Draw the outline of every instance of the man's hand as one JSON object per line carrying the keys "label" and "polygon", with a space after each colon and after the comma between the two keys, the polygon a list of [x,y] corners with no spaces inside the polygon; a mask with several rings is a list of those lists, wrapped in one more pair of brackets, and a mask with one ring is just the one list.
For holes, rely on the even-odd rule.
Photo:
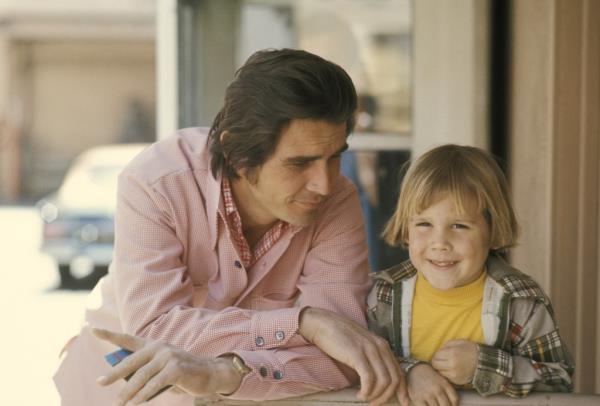
{"label": "man's hand", "polygon": [[228,394],[233,392],[240,386],[242,375],[234,369],[232,361],[224,358],[202,358],[164,343],[124,334],[98,329],[92,329],[93,334],[102,339],[134,352],[114,367],[106,375],[99,378],[98,383],[104,386],[109,385],[120,379],[133,374],[119,395],[116,405],[123,406],[129,401],[135,404],[139,404],[147,400],[164,387],[171,385],[196,397],[211,395],[218,393]]}
{"label": "man's hand", "polygon": [[300,334],[308,341],[315,345],[332,358],[354,369],[360,378],[361,388],[357,396],[360,400],[369,401],[371,405],[380,405],[395,396],[402,405],[408,406],[408,399],[404,374],[396,360],[386,340],[370,332],[353,321],[342,317],[330,311],[314,308],[307,308],[302,313],[300,321]]}
{"label": "man's hand", "polygon": [[456,385],[463,385],[471,382],[477,367],[478,357],[478,353],[477,344],[468,340],[461,339],[459,340],[452,340],[445,343],[434,355],[431,362],[432,366],[443,376]]}
{"label": "man's hand", "polygon": [[428,364],[423,363],[415,365],[409,370],[407,378],[408,384],[408,391],[412,406],[441,406],[450,405],[454,406],[458,405],[459,399],[455,389],[446,379],[438,373]]}

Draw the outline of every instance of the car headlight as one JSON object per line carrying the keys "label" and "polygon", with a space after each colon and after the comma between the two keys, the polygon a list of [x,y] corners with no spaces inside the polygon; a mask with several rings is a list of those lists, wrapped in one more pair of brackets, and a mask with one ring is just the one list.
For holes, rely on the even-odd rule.
{"label": "car headlight", "polygon": [[58,217],[58,208],[53,203],[46,201],[40,207],[40,215],[43,220],[47,223],[49,223],[57,219]]}
{"label": "car headlight", "polygon": [[87,243],[91,243],[97,241],[99,236],[99,231],[97,226],[93,224],[87,224],[80,228],[80,235],[82,240]]}

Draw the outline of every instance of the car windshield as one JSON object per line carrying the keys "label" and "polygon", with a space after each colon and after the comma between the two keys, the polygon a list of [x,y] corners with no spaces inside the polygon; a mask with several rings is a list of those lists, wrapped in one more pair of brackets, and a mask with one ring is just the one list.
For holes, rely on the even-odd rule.
{"label": "car windshield", "polygon": [[133,157],[141,151],[145,146],[144,144],[134,145],[104,146],[91,149],[81,154],[71,167],[67,174],[63,183],[59,189],[57,195],[58,203],[64,208],[90,210],[113,211],[115,207],[118,175]]}
{"label": "car windshield", "polygon": [[96,165],[74,166],[67,176],[64,183],[59,190],[59,199],[62,204],[70,207],[84,209],[94,207],[104,210],[113,210],[115,203],[118,175],[122,171],[123,165]]}
{"label": "car windshield", "polygon": [[122,166],[96,166],[88,169],[87,173],[89,182],[93,183],[101,187],[113,188],[117,180],[118,175],[123,168]]}

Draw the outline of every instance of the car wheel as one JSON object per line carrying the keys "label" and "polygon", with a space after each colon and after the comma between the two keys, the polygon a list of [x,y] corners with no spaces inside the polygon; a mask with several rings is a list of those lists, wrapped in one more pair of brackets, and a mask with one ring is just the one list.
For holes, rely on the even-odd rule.
{"label": "car wheel", "polygon": [[73,275],[68,264],[59,264],[59,269],[61,288],[66,289],[78,290],[91,289],[96,285],[100,278],[107,274],[108,270],[108,266],[95,266],[92,272],[84,277],[79,278]]}

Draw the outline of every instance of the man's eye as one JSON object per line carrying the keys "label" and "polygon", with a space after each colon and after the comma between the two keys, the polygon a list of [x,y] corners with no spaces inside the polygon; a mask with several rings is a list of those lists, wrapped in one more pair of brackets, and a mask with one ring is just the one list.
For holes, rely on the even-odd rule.
{"label": "man's eye", "polygon": [[307,166],[311,162],[309,161],[293,161],[292,163],[291,161],[291,166],[297,168],[303,168]]}

